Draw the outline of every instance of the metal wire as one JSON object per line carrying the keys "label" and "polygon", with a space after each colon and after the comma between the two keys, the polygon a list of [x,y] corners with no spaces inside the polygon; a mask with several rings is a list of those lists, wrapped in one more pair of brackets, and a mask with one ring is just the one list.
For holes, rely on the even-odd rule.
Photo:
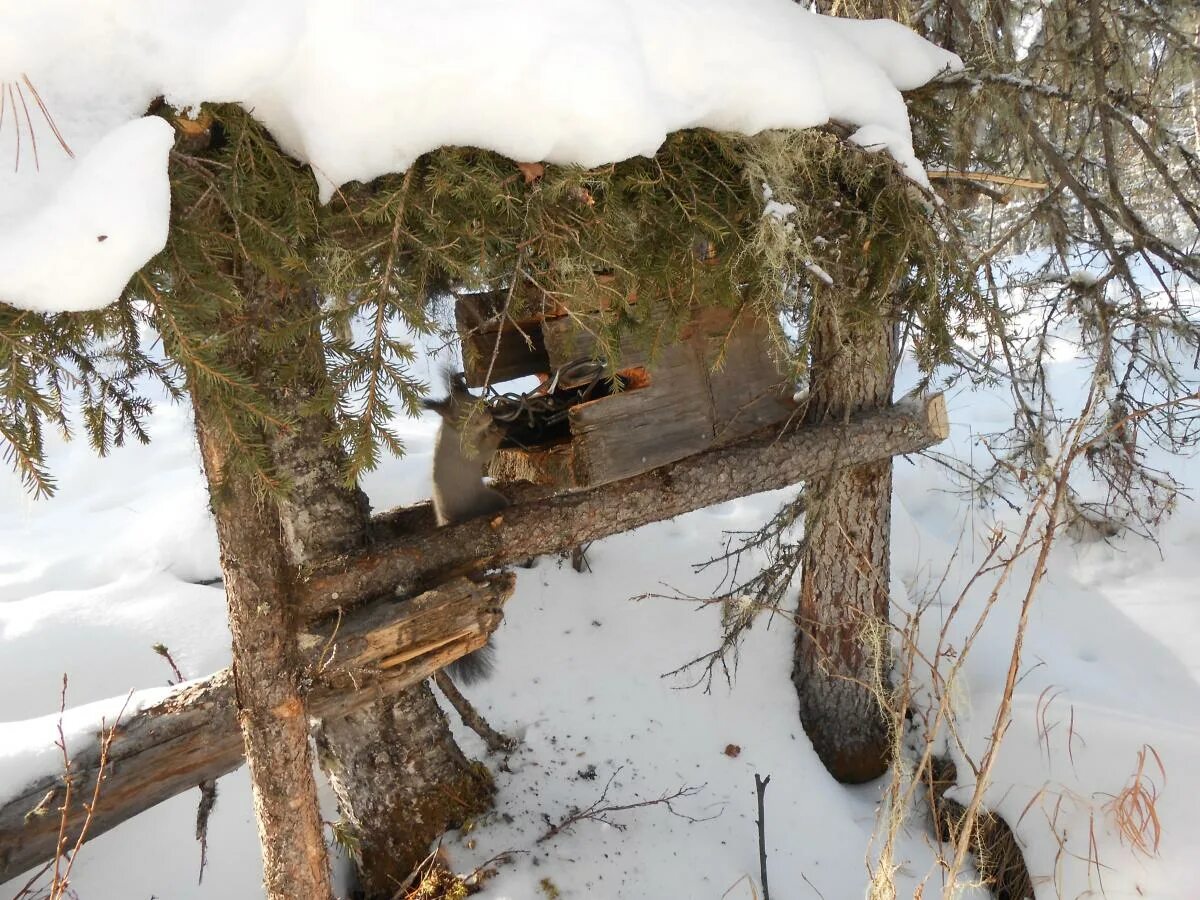
{"label": "metal wire", "polygon": [[528,392],[521,393],[511,392],[500,394],[489,388],[492,394],[485,400],[494,419],[512,428],[516,427],[527,432],[527,437],[532,438],[567,420],[570,408],[590,399],[603,379],[607,366],[607,360],[581,357],[559,367],[549,379]]}

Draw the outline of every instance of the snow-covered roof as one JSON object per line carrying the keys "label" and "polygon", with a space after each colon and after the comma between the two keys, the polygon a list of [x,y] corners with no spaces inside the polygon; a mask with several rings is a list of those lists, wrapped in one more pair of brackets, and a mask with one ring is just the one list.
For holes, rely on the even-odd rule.
{"label": "snow-covered roof", "polygon": [[164,0],[149,5],[121,0],[40,0],[33,4],[0,0],[0,83],[5,112],[0,125],[0,301],[36,310],[79,310],[104,306],[166,241],[169,207],[166,162],[173,135],[166,121],[142,116],[158,95],[179,108],[207,102],[240,102],[264,123],[285,149],[312,167],[324,201],[345,182],[403,171],[422,153],[446,145],[476,145],[520,160],[597,165],[655,152],[669,132],[696,126],[752,134],[767,128],[807,128],[835,119],[860,129],[852,139],[888,150],[917,182],[926,178],[912,150],[907,112],[900,93],[962,63],[894,22],[828,18],[812,14],[789,0],[446,0]]}

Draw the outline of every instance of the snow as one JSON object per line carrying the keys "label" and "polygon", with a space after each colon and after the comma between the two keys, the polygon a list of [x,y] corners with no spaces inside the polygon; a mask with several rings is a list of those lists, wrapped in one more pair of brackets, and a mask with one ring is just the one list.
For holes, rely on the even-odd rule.
{"label": "snow", "polygon": [[60,731],[68,753],[72,755],[91,744],[96,736],[117,723],[127,721],[130,716],[165,699],[179,687],[166,687],[137,691],[122,697],[108,698],[28,720],[0,723],[0,783],[19,789],[32,783],[45,775],[62,771],[63,762],[59,745]]}
{"label": "snow", "polygon": [[[793,632],[786,618],[759,622],[750,632],[733,689],[718,681],[711,696],[663,674],[716,645],[720,612],[671,599],[629,600],[648,591],[705,595],[715,578],[691,569],[722,548],[723,532],[755,528],[789,495],[786,491],[746,498],[593,544],[589,575],[550,557],[523,571],[499,634],[499,673],[468,692],[496,727],[522,738],[523,748],[498,777],[498,810],[467,835],[449,834],[443,844],[457,870],[469,871],[502,851],[515,851],[480,896],[529,900],[547,877],[567,898],[752,897],[758,888],[753,775],[772,775],[766,799],[768,855],[775,889],[838,900],[864,896],[880,843],[877,815],[885,783],[846,788],[829,780],[798,724],[788,668]],[[1196,602],[1200,513],[1186,501],[1164,529],[1160,548],[1140,540],[1057,546],[1034,606],[1010,725],[985,800],[1014,826],[1043,900],[1105,890],[1105,896],[1190,900],[1200,876],[1194,798],[1200,795],[1200,619]],[[229,663],[222,590],[197,584],[218,573],[217,554],[186,407],[164,406],[153,417],[151,446],[129,446],[100,461],[79,443],[54,446],[51,460],[62,487],[54,499],[32,503],[9,473],[0,482],[0,709],[1,795],[12,794],[37,773],[58,768],[53,729],[58,700],[62,671],[69,672],[71,705],[104,702],[67,723],[79,734],[135,687],[161,691],[171,672],[150,646],[165,642],[189,679]],[[196,885],[195,795],[177,796],[87,845],[76,866],[73,885],[83,897],[166,896],[182,898],[261,896],[261,869],[245,771],[221,779],[204,882]],[[918,603],[927,603],[918,643],[929,654],[952,604],[978,564],[992,525],[1013,526],[1016,513],[986,511],[963,501],[946,469],[921,459],[897,463],[892,588],[897,626]],[[973,790],[968,762],[986,753],[1030,560],[1016,567],[953,686],[961,801]],[[1159,857],[1137,853],[1115,830],[1110,800],[1128,784],[1144,746],[1162,758],[1166,779],[1148,756],[1163,831]],[[378,509],[427,497],[435,417],[399,421],[410,453],[369,476],[364,486]],[[940,896],[943,874],[919,802],[900,832],[896,896]],[[949,396],[952,437],[942,449],[969,460],[979,435],[1007,422],[1011,402],[999,393],[960,391]],[[626,831],[590,821],[539,845],[548,823],[598,799],[610,777],[609,801],[622,805],[692,786],[700,790],[675,805],[692,823],[657,806],[612,816]],[[946,639],[959,649],[991,587],[985,579],[969,594]],[[1053,376],[1065,388],[1081,379],[1077,360],[1063,355]],[[1200,473],[1195,460],[1176,462],[1175,471],[1194,485]],[[461,737],[469,752],[482,757],[481,743],[468,732]]]}
{"label": "snow", "polygon": [[[1112,545],[1061,542],[1053,549],[1033,606],[1009,728],[1003,740],[986,794],[986,804],[1014,827],[1032,875],[1043,878],[1038,898],[1082,896],[1184,898],[1193,896],[1200,865],[1186,849],[1200,842],[1200,825],[1194,818],[1194,798],[1200,795],[1200,775],[1193,766],[1200,753],[1200,653],[1196,648],[1195,580],[1200,571],[1180,540],[1180,529],[1194,541],[1200,517],[1189,503],[1168,526],[1161,558],[1155,546],[1134,537]],[[918,645],[926,659],[936,657],[939,629],[981,559],[982,540],[962,539],[974,531],[985,536],[990,518],[953,501],[932,471],[919,471],[897,479],[900,497],[893,526],[893,619],[902,618],[948,573],[942,593],[923,616]],[[988,749],[1013,644],[1020,601],[1034,564],[1032,553],[1015,567],[1010,587],[1001,593],[952,693],[958,743],[947,741],[958,767],[960,786],[948,795],[966,804],[975,788],[968,757],[978,764]],[[1110,802],[1128,783],[1143,747],[1153,748],[1167,771],[1163,779],[1152,756],[1146,770],[1160,795],[1156,806],[1163,834],[1160,859],[1150,859],[1135,851],[1117,832]],[[960,649],[979,617],[995,579],[988,578],[969,591],[943,645]],[[956,432],[965,436],[969,414],[964,403],[951,403],[950,414]],[[930,689],[918,666],[917,684]]]}
{"label": "snow", "polygon": [[143,118],[118,126],[85,154],[50,195],[16,225],[0,229],[0,296],[13,306],[30,309],[49,308],[59,311],[76,311],[100,308],[112,302],[124,288],[131,276],[165,245],[170,212],[170,188],[166,169],[167,155],[173,143],[173,128],[163,119]]}
{"label": "snow", "polygon": [[[0,130],[0,163],[14,153],[13,166],[0,166],[0,297],[9,304],[37,310],[85,309],[108,303],[165,239],[166,125],[154,120],[134,125],[158,95],[181,109],[207,102],[239,102],[263,122],[286,150],[311,166],[324,201],[342,184],[405,170],[420,154],[444,145],[475,145],[522,160],[593,166],[655,152],[669,132],[697,126],[752,134],[767,128],[805,128],[836,120],[859,128],[853,139],[865,146],[886,148],[916,182],[928,184],[913,151],[907,112],[899,91],[921,85],[941,71],[961,69],[961,60],[890,21],[860,22],[818,16],[787,0],[654,0],[533,0],[504,4],[465,0],[430,4],[414,0],[215,0],[164,0],[148,9],[119,0],[4,2],[0,4],[0,85],[17,88],[27,101],[19,115],[15,99]],[[49,283],[69,257],[73,276]],[[52,121],[75,156],[71,158],[53,138]],[[41,151],[35,166],[28,148],[40,136]],[[14,155],[18,137],[26,144],[19,166]],[[33,91],[45,102],[46,115],[34,104]]]}
{"label": "snow", "polygon": [[799,210],[795,205],[778,201],[773,199],[774,195],[773,189],[765,182],[762,186],[762,192],[764,203],[763,216],[769,216],[782,222]]}

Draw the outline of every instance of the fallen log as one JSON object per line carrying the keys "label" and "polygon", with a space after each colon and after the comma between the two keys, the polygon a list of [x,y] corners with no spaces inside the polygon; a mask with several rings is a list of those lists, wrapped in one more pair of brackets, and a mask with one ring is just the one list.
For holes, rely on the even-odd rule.
{"label": "fallen log", "polygon": [[750,494],[781,488],[834,470],[925,449],[947,438],[949,430],[943,395],[939,394],[854,417],[845,423],[783,428],[772,426],[732,445],[700,453],[640,475],[587,490],[547,497],[545,487],[502,486],[514,504],[492,518],[483,517],[433,530],[431,524],[419,527],[428,513],[417,509],[381,515],[382,531],[391,532],[367,551],[352,557],[331,560],[300,580],[298,601],[303,618],[315,618],[394,591],[403,593],[429,586],[451,575],[484,567],[494,567],[557,551]]}
{"label": "fallen log", "polygon": [[[502,606],[515,588],[515,576],[505,573],[478,582],[460,577],[407,601],[380,600],[301,632],[298,639],[314,684],[308,696],[308,713],[322,718],[342,715],[424,680],[455,659],[482,646],[501,620]],[[236,769],[244,759],[231,671],[224,670],[119,723],[109,749],[107,763],[87,834],[90,839],[164,800]],[[59,843],[65,781],[62,772],[35,781],[0,806],[0,883],[54,856]],[[87,813],[83,803],[90,800],[100,767],[100,735],[92,745],[76,753],[71,760],[71,802],[62,847],[73,847]]]}

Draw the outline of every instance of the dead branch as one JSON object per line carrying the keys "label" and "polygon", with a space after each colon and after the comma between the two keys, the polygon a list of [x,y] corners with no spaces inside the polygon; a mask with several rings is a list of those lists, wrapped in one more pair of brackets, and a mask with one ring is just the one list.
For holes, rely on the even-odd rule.
{"label": "dead branch", "polygon": [[771,777],[762,778],[756,771],[755,776],[758,815],[757,824],[759,851],[760,874],[763,891],[763,900],[770,900],[768,881],[765,833],[765,793]]}
{"label": "dead branch", "polygon": [[496,731],[461,692],[447,674],[443,671],[438,671],[433,678],[441,692],[454,708],[465,725],[473,730],[485,743],[489,753],[494,754],[511,752],[517,743],[514,739]]}
{"label": "dead branch", "polygon": [[584,809],[574,808],[556,824],[552,824],[536,843],[542,843],[555,837],[579,822],[588,820],[600,822],[621,831],[626,829],[626,824],[612,820],[609,816],[614,813],[655,806],[665,806],[672,815],[694,824],[715,818],[717,814],[701,818],[695,818],[682,813],[674,808],[672,802],[697,795],[706,786],[684,786],[671,793],[665,793],[654,799],[625,804],[607,804],[607,797],[614,780],[623,767],[618,767],[611,775],[599,798]]}

